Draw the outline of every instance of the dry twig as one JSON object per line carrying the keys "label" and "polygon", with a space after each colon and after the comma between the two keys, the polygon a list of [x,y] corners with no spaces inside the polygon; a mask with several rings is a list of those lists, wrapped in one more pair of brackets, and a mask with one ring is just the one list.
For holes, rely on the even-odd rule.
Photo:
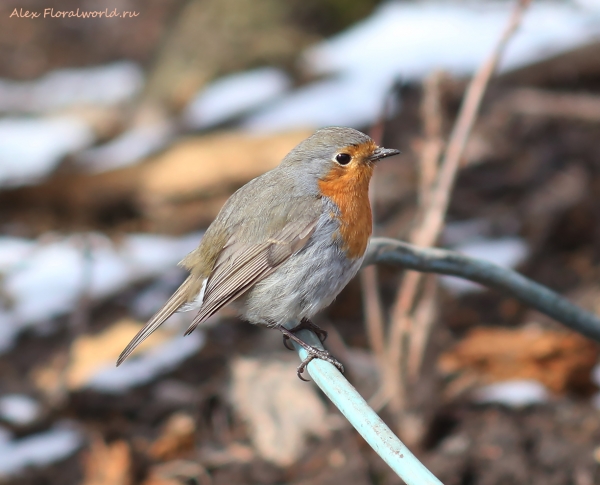
{"label": "dry twig", "polygon": [[[381,301],[379,289],[377,268],[374,266],[370,266],[360,273],[361,292],[365,311],[365,319],[368,338],[370,346],[376,357],[382,371],[385,365],[385,322],[383,306]],[[376,144],[380,145],[382,142],[386,119],[389,108],[393,101],[392,97],[394,93],[392,88],[384,100],[380,117],[371,129],[370,135]],[[375,190],[371,190],[369,194],[370,201],[373,213],[374,202],[373,197]],[[376,173],[371,185],[376,186]]]}
{"label": "dry twig", "polygon": [[[524,11],[531,0],[519,0],[500,39],[489,57],[478,70],[468,87],[456,122],[452,131],[448,145],[440,167],[436,183],[430,197],[420,225],[413,235],[412,242],[420,246],[431,246],[435,244],[441,232],[453,185],[468,138],[474,124],[488,83],[508,42],[519,25]],[[408,272],[397,294],[392,317],[388,350],[388,375],[385,381],[390,393],[391,402],[395,412],[400,413],[404,406],[405,367],[402,362],[404,343],[409,336],[413,327],[411,312],[415,303],[421,279],[419,274]]]}
{"label": "dry twig", "polygon": [[414,311],[414,324],[411,335],[410,344],[408,348],[407,365],[407,376],[410,381],[414,381],[418,376],[424,357],[425,352],[437,313],[437,306],[436,302],[438,285],[436,275],[430,274],[425,277],[423,293]]}

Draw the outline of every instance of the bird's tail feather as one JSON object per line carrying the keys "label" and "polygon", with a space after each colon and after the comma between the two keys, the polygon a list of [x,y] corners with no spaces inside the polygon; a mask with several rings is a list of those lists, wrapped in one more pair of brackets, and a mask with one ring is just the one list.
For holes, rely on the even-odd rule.
{"label": "bird's tail feather", "polygon": [[130,342],[120,355],[117,362],[118,367],[136,348],[174,313],[181,307],[188,302],[189,288],[192,278],[190,275],[165,304],[147,323]]}

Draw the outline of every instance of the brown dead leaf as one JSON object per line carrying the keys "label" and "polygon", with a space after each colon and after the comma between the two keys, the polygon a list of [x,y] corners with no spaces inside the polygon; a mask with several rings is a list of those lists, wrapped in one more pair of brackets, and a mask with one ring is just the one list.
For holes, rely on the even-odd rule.
{"label": "brown dead leaf", "polygon": [[569,390],[580,390],[589,389],[593,386],[590,379],[591,371],[598,359],[598,348],[595,343],[575,333],[559,332],[530,327],[520,329],[490,328],[478,328],[473,330],[451,350],[443,354],[438,362],[440,370],[446,374],[456,373],[476,375],[476,381],[480,384],[516,379],[535,379],[556,393],[563,393]]}
{"label": "brown dead leaf", "polygon": [[[121,352],[141,327],[142,323],[127,319],[119,321],[100,333],[91,335],[87,334],[81,335],[72,343],[67,363],[64,355],[60,355],[34,369],[31,374],[33,380],[38,388],[46,394],[52,396],[65,387],[70,390],[76,390],[84,386],[94,374],[107,365],[114,365]],[[170,336],[166,330],[160,329],[154,334],[152,339],[144,342],[140,345],[140,350],[151,348],[164,342]]]}
{"label": "brown dead leaf", "polygon": [[312,133],[305,130],[280,134],[260,136],[254,136],[244,133],[222,133],[186,139],[174,145],[147,167],[140,182],[143,200],[151,201],[174,201],[181,200],[201,194],[217,193],[227,186],[244,183],[252,178],[277,166],[281,160],[294,146]]}
{"label": "brown dead leaf", "polygon": [[30,372],[30,378],[38,390],[43,393],[49,402],[55,403],[63,399],[65,394],[64,383],[64,374],[67,363],[67,355],[63,352],[58,352],[51,359],[36,367]]}
{"label": "brown dead leaf", "polygon": [[194,448],[196,425],[194,419],[190,416],[184,413],[176,413],[169,418],[163,427],[161,434],[150,447],[149,454],[154,458],[160,460],[169,460],[178,457]]}
{"label": "brown dead leaf", "polygon": [[84,476],[83,485],[127,485],[131,484],[131,455],[129,446],[126,442],[121,440],[108,444],[99,436],[96,436],[92,439],[89,450],[84,455]]}
{"label": "brown dead leaf", "polygon": [[[141,175],[138,199],[146,215],[161,228],[165,227],[171,232],[198,227],[198,219],[212,220],[220,208],[225,196],[255,177],[275,167],[294,146],[310,135],[312,131],[300,130],[291,132],[259,136],[236,132],[222,133],[191,138],[178,142],[148,165]],[[182,220],[180,212],[189,204],[198,204],[198,200],[205,204],[199,209],[191,212],[192,221]],[[218,204],[207,204],[206,200],[214,197],[221,198]]]}
{"label": "brown dead leaf", "polygon": [[[137,332],[142,328],[143,324],[129,319],[124,319],[114,324],[102,332],[94,335],[85,334],[77,338],[71,347],[70,363],[67,371],[66,384],[69,389],[78,389],[85,385],[96,372],[107,365],[114,364],[122,351]],[[141,350],[156,346],[167,339],[168,334],[163,331],[154,334],[152,339],[142,343],[139,348]]]}
{"label": "brown dead leaf", "polygon": [[297,461],[304,451],[306,443],[307,435],[325,436],[328,431],[325,406],[316,394],[314,386],[307,385],[295,377],[297,363],[293,361],[268,359],[251,359],[241,358],[235,360],[232,365],[233,377],[231,394],[235,410],[249,426],[252,443],[260,456],[264,459],[280,466],[288,466]]}

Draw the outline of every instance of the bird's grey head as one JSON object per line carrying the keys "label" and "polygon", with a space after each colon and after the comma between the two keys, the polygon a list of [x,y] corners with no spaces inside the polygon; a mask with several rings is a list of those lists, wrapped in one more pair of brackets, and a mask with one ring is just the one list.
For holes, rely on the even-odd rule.
{"label": "bird's grey head", "polygon": [[296,146],[282,161],[278,169],[285,174],[287,178],[304,187],[303,191],[316,192],[318,181],[326,178],[358,175],[367,173],[369,178],[375,162],[389,156],[397,155],[400,151],[378,147],[370,137],[359,131],[352,128],[334,126],[327,128],[322,128]]}
{"label": "bird's grey head", "polygon": [[355,170],[361,167],[369,168],[376,161],[399,153],[399,151],[381,148],[367,135],[355,129],[346,127],[327,127],[319,130],[296,146],[283,160],[280,167],[287,172],[293,172],[296,177],[311,179],[315,182],[328,176],[332,170]]}

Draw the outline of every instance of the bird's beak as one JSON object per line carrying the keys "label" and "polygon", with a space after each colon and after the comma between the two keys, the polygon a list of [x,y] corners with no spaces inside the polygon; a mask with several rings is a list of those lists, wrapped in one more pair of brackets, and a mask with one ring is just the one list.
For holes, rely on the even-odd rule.
{"label": "bird's beak", "polygon": [[388,157],[397,155],[401,153],[398,149],[389,149],[381,147],[377,147],[369,158],[370,161],[374,162]]}

